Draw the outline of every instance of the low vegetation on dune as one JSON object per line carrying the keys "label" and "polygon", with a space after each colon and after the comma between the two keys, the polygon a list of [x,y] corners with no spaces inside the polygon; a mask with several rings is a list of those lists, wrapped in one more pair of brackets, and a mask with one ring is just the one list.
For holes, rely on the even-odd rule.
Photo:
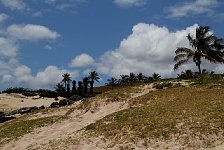
{"label": "low vegetation on dune", "polygon": [[8,142],[12,140],[15,140],[22,136],[31,132],[35,129],[38,128],[50,125],[62,119],[61,117],[55,116],[50,116],[52,117],[47,117],[35,119],[30,120],[20,119],[10,122],[4,124],[0,126],[0,145]]}
{"label": "low vegetation on dune", "polygon": [[175,140],[177,144],[184,146],[197,148],[201,147],[205,147],[207,148],[224,142],[223,134],[224,128],[224,90],[214,86],[202,85],[199,87],[188,87],[172,88],[151,92],[143,96],[135,98],[131,102],[132,106],[128,109],[112,114],[88,126],[84,129],[93,136],[102,136],[110,140],[115,144],[119,144],[132,141],[135,142],[143,140],[146,146],[160,144],[154,141],[158,141]]}

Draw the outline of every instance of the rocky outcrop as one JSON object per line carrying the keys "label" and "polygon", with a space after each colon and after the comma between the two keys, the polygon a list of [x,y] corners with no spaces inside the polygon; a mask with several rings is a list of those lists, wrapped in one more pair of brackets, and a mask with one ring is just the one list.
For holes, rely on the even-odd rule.
{"label": "rocky outcrop", "polygon": [[75,101],[73,102],[75,102],[83,99],[82,98],[82,97],[78,95],[74,95],[72,96],[67,100]]}
{"label": "rocky outcrop", "polygon": [[59,107],[59,103],[57,102],[52,102],[50,106],[48,107],[51,108]]}
{"label": "rocky outcrop", "polygon": [[17,115],[21,115],[32,112],[37,111],[41,109],[42,109],[46,108],[43,106],[39,107],[33,106],[35,107],[24,107],[17,110],[14,110],[8,113],[0,112],[0,123],[3,123],[9,120],[16,118]]}

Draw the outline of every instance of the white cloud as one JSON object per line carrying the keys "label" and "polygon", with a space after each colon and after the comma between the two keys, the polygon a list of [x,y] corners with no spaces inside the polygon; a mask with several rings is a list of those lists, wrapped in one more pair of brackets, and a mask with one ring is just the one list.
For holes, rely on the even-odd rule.
{"label": "white cloud", "polygon": [[40,11],[38,11],[34,13],[33,16],[35,17],[39,17],[43,16],[42,12]]}
{"label": "white cloud", "polygon": [[139,6],[146,4],[148,0],[114,0],[114,3],[119,6],[122,7]]}
{"label": "white cloud", "polygon": [[164,76],[170,76],[174,74],[173,67],[174,63],[173,58],[175,54],[174,52],[177,47],[184,46],[189,47],[189,45],[186,36],[189,32],[190,33],[194,34],[197,25],[192,26],[187,28],[187,29],[174,32],[170,32],[166,27],[161,27],[151,24],[139,23],[133,27],[132,34],[127,38],[121,41],[119,48],[113,51],[108,51],[101,57],[100,61],[97,65],[97,71],[106,74],[117,77],[122,74],[128,74],[132,72],[138,73],[141,72],[145,74],[150,75],[155,72],[160,73]]}
{"label": "white cloud", "polygon": [[2,80],[3,83],[11,83],[13,80],[13,76],[11,75],[5,74],[7,75],[3,75]]}
{"label": "white cloud", "polygon": [[18,48],[17,44],[16,44],[12,41],[6,38],[2,37],[0,37],[0,57],[15,57],[17,54]]}
{"label": "white cloud", "polygon": [[[77,77],[78,77],[79,73],[78,71],[70,71],[65,69],[61,69],[55,66],[48,66],[44,69],[36,74],[37,75],[32,75],[32,73],[31,69],[27,66],[23,65],[19,65],[9,72],[2,75],[2,79],[1,82],[5,84],[9,83],[14,85],[9,85],[12,86],[17,86],[19,85],[25,87],[37,89],[40,88],[44,88],[53,89],[54,86],[58,83],[62,81],[62,75],[66,73],[69,73],[73,79]],[[0,63],[1,65],[1,61]],[[12,82],[13,80],[13,84]]]}
{"label": "white cloud", "polygon": [[[186,65],[181,66],[175,73],[173,69],[175,63],[173,60],[177,47],[187,47],[191,48],[188,41],[186,36],[190,33],[191,35],[195,35],[195,31],[198,26],[197,24],[193,25],[182,30],[178,30],[174,32],[169,31],[166,27],[160,27],[156,25],[152,24],[139,23],[133,27],[131,35],[121,41],[119,48],[115,49],[116,50],[106,52],[103,56],[100,57],[100,61],[97,63],[97,71],[104,74],[115,77],[119,78],[121,74],[129,74],[130,72],[139,73],[141,72],[146,75],[151,75],[156,72],[160,74],[164,77],[175,77],[177,73],[187,69],[191,69],[194,71],[198,71],[195,63],[191,60]],[[212,71],[223,72],[223,65],[213,64],[202,59],[202,68]]]}
{"label": "white cloud", "polygon": [[89,74],[92,70],[93,69],[87,68],[89,69],[85,69],[82,73],[84,76],[88,76]]}
{"label": "white cloud", "polygon": [[0,13],[0,23],[5,21],[9,16],[3,13]]}
{"label": "white cloud", "polygon": [[44,48],[48,50],[52,50],[54,48],[52,46],[48,45],[47,44]]}
{"label": "white cloud", "polygon": [[[52,89],[55,82],[59,81],[59,73],[60,76],[64,73],[68,72],[75,77],[78,75],[77,71],[71,71],[58,68],[54,66],[49,66],[35,75],[32,75],[32,70],[28,66],[21,64],[18,60],[18,52],[20,49],[19,45],[21,44],[21,40],[35,41],[44,40],[54,40],[60,36],[56,31],[52,31],[46,27],[38,25],[16,25],[14,24],[5,29],[2,29],[0,35],[0,78],[1,88],[5,88],[13,86],[20,86],[32,88],[50,88]],[[51,49],[52,47],[47,44],[45,48]]]}
{"label": "white cloud", "polygon": [[77,77],[79,73],[76,71],[71,71],[63,69],[61,69],[55,66],[49,66],[44,69],[45,70],[38,72],[40,73],[37,73],[35,77],[33,77],[34,79],[32,83],[33,84],[32,87],[35,88],[39,87],[40,88],[46,87],[51,88],[55,86],[59,81],[60,83],[62,79],[62,75],[66,73],[69,73],[70,75],[73,79]]}
{"label": "white cloud", "polygon": [[179,5],[171,7],[168,10],[170,13],[169,17],[176,18],[183,17],[189,14],[190,13],[197,14],[201,14],[205,13],[206,14],[210,14],[214,13],[214,9],[217,5],[218,7],[218,0],[197,0],[193,2],[188,2],[182,3]]}
{"label": "white cloud", "polygon": [[24,25],[20,25],[14,24],[10,26],[7,29],[8,34],[16,39],[21,40],[28,40],[32,41],[45,40],[52,39],[54,40],[61,36],[55,31],[52,31],[46,27],[45,26],[30,24]]}
{"label": "white cloud", "polygon": [[69,65],[71,67],[86,67],[92,65],[93,65],[94,61],[94,59],[90,56],[87,54],[84,53],[80,55],[75,57],[71,62]]}
{"label": "white cloud", "polygon": [[27,6],[26,3],[22,0],[0,0],[1,3],[6,7],[12,10],[21,10],[19,11],[24,10],[28,7]]}

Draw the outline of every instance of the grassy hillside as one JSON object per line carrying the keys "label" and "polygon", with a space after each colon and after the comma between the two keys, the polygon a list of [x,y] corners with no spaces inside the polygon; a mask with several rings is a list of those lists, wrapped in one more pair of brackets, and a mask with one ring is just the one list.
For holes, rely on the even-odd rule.
{"label": "grassy hillside", "polygon": [[[162,83],[157,82],[155,85],[162,84],[166,89],[152,89],[152,84],[147,84],[131,86],[118,87],[113,90],[105,90],[108,91],[94,97],[86,99],[71,106],[52,109],[47,109],[39,113],[32,113],[12,121],[0,125],[0,145],[4,146],[5,143],[10,142],[9,147],[5,148],[22,148],[16,146],[25,141],[29,136],[33,139],[31,143],[26,143],[29,149],[88,149],[88,147],[95,149],[103,149],[107,148],[118,149],[145,149],[149,148],[170,149],[186,149],[213,148],[219,146],[224,147],[224,86],[221,81],[207,80],[197,80],[190,86],[186,86],[192,81],[177,81],[175,78],[175,86],[173,81],[169,80]],[[12,143],[14,138],[16,144]],[[28,135],[23,139],[23,135]],[[185,87],[181,86],[184,82]],[[46,137],[42,140],[44,134]],[[35,130],[39,132],[32,132]],[[50,135],[54,133],[53,137]]]}
{"label": "grassy hillside", "polygon": [[203,85],[205,86],[193,87],[186,87],[172,88],[151,92],[143,96],[134,99],[130,102],[132,106],[131,108],[112,114],[86,127],[86,131],[90,132],[94,136],[98,136],[102,135],[111,140],[116,144],[120,144],[129,141],[137,141],[144,140],[145,146],[155,143],[156,140],[160,140],[165,141],[174,140],[178,143],[184,146],[197,148],[202,147],[212,147],[219,143],[224,142],[222,135],[224,127],[224,91],[222,87],[212,85]]}

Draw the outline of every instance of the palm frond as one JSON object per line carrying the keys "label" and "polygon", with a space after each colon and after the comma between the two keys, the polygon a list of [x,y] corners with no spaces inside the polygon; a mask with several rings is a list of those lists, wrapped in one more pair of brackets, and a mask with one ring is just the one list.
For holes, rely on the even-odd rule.
{"label": "palm frond", "polygon": [[183,58],[188,57],[188,54],[184,53],[180,54],[179,54],[174,57],[174,61],[177,61]]}
{"label": "palm frond", "polygon": [[176,55],[183,53],[186,53],[192,55],[194,54],[194,51],[188,48],[182,47],[178,47],[180,48],[177,48],[176,52],[175,50]]}
{"label": "palm frond", "polygon": [[195,49],[197,45],[196,40],[189,34],[188,33],[187,37],[190,45]]}
{"label": "palm frond", "polygon": [[177,62],[174,66],[174,70],[177,70],[182,64],[187,63],[187,61],[190,59],[183,59],[185,60],[181,60]]}
{"label": "palm frond", "polygon": [[207,35],[210,30],[210,27],[208,26],[199,26],[196,30],[196,39],[200,39],[200,38],[204,39]]}
{"label": "palm frond", "polygon": [[206,55],[204,54],[201,56],[203,57],[211,62],[216,63],[223,63],[224,61],[224,54],[220,51],[211,50],[207,51]]}
{"label": "palm frond", "polygon": [[213,41],[215,42],[211,45],[211,49],[221,51],[219,50],[224,50],[224,39],[218,38],[217,38]]}

